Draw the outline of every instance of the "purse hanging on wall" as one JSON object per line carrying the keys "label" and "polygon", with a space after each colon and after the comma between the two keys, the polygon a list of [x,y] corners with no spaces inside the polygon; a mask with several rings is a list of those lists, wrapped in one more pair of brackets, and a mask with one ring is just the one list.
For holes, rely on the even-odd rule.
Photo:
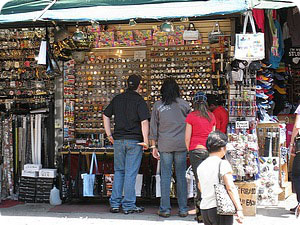
{"label": "purse hanging on wall", "polygon": [[219,23],[217,21],[213,27],[212,31],[208,33],[208,39],[210,44],[220,43],[219,42],[220,37],[224,35],[224,34],[220,29]]}
{"label": "purse hanging on wall", "polygon": [[198,30],[196,30],[194,23],[189,23],[189,26],[187,30],[184,30],[183,37],[184,40],[198,40],[200,39],[200,35]]}

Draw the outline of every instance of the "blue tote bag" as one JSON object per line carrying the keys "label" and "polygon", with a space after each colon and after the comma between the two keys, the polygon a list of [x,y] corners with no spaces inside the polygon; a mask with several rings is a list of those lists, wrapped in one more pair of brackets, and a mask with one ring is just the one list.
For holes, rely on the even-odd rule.
{"label": "blue tote bag", "polygon": [[93,174],[93,170],[94,164],[95,163],[96,170],[96,174],[98,170],[98,165],[96,156],[95,151],[92,155],[92,158],[90,168],[90,172],[89,174],[87,173],[81,175],[83,180],[83,196],[86,197],[93,197],[94,195],[94,188],[95,178],[95,174]]}

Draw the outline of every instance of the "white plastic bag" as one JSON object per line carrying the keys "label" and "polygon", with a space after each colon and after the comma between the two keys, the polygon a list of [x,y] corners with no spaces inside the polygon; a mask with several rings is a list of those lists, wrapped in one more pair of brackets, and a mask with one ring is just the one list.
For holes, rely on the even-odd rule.
{"label": "white plastic bag", "polygon": [[55,187],[53,187],[53,188],[50,192],[50,204],[53,205],[60,205],[62,204],[62,200],[60,198],[60,194],[59,190]]}

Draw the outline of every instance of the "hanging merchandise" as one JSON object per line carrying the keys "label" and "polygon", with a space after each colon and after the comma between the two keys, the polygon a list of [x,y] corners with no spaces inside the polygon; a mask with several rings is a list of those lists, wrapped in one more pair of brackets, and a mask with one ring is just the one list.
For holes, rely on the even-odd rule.
{"label": "hanging merchandise", "polygon": [[[253,17],[251,11],[247,11],[245,17],[244,25],[242,34],[236,34],[235,52],[234,56],[236,59],[243,60],[261,60],[265,58],[264,41],[264,34],[262,33],[256,33],[256,30]],[[253,34],[246,34],[246,29],[248,22],[249,17],[252,29]]]}
{"label": "hanging merchandise", "polygon": [[96,155],[94,152],[92,155],[91,165],[90,166],[90,170],[89,174],[86,173],[81,175],[81,176],[83,180],[83,196],[87,197],[91,197],[94,196],[94,190],[95,178],[95,174],[93,174],[94,166],[95,163],[96,173],[99,173],[98,168],[98,164],[97,160]]}
{"label": "hanging merchandise", "polygon": [[188,29],[186,30],[184,30],[183,37],[184,40],[199,40],[200,38],[200,34],[198,30],[196,30],[195,25],[193,23],[189,23]]}
{"label": "hanging merchandise", "polygon": [[220,43],[219,42],[221,37],[225,35],[224,34],[220,29],[219,23],[217,21],[213,27],[212,31],[208,33],[208,39],[210,44]]}
{"label": "hanging merchandise", "polygon": [[242,181],[247,180],[254,180],[258,178],[257,176],[259,172],[258,168],[258,154],[257,135],[255,130],[256,124],[253,120],[252,122],[246,121],[238,121],[235,123],[233,122],[228,124],[228,128],[227,133],[229,141],[228,150],[226,156],[231,165],[233,169],[233,174],[236,180]]}

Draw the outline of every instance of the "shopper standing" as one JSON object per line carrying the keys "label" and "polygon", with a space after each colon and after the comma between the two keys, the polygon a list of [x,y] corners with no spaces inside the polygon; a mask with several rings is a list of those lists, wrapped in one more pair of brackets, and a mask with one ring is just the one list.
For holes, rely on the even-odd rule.
{"label": "shopper standing", "polygon": [[172,173],[172,166],[174,162],[176,176],[177,198],[179,209],[179,217],[186,217],[188,214],[187,199],[187,184],[185,176],[186,170],[186,157],[187,151],[184,140],[185,132],[185,119],[190,111],[189,103],[179,97],[179,86],[173,78],[166,78],[161,88],[162,99],[154,103],[150,124],[150,137],[149,135],[153,158],[160,159],[161,167],[161,192],[160,207],[158,213],[159,216],[165,217],[169,217],[171,212],[170,197],[170,188]]}
{"label": "shopper standing", "polygon": [[[121,212],[120,211],[121,206],[124,213],[127,214],[137,212],[142,212],[145,210],[141,207],[137,207],[136,204],[135,184],[137,175],[139,170],[143,152],[141,148],[148,149],[148,143],[149,121],[150,115],[145,101],[138,93],[141,88],[140,82],[142,77],[135,75],[130,75],[127,81],[128,87],[125,93],[115,96],[105,110],[103,117],[105,131],[110,142],[113,143],[114,151],[114,179],[111,198],[110,196],[110,212],[115,213]],[[114,115],[115,124],[113,136],[111,132],[110,119]],[[122,197],[123,191],[124,189],[124,197]]]}
{"label": "shopper standing", "polygon": [[207,95],[207,99],[208,105],[209,110],[214,114],[216,121],[216,130],[218,130],[226,134],[227,130],[227,126],[229,121],[229,116],[228,112],[224,107],[220,105],[218,99],[216,95]]}
{"label": "shopper standing", "polygon": [[[216,122],[215,118],[212,112],[208,111],[207,98],[205,93],[199,91],[195,95],[193,99],[193,105],[194,111],[188,114],[186,121],[186,127],[185,138],[186,146],[189,151],[189,156],[192,167],[193,172],[195,176],[196,182],[198,183],[197,169],[200,164],[208,157],[208,152],[206,148],[206,141],[209,133],[215,130]],[[196,218],[199,223],[202,222],[202,218],[200,210],[201,193],[197,186],[197,196],[195,199],[196,214]]]}
{"label": "shopper standing", "polygon": [[292,135],[290,145],[290,150],[291,154],[295,156],[294,159],[292,169],[292,180],[294,188],[295,189],[298,203],[296,207],[291,209],[290,210],[290,211],[295,213],[295,214],[298,219],[300,212],[300,141],[296,141],[296,139],[300,138],[300,104],[295,111],[296,115],[296,118],[292,133]]}
{"label": "shopper standing", "polygon": [[237,222],[242,223],[243,215],[242,207],[240,201],[237,189],[233,183],[232,170],[231,166],[227,160],[222,160],[226,153],[227,136],[223,133],[219,131],[215,131],[209,134],[206,145],[209,153],[209,157],[201,163],[197,170],[199,181],[199,186],[202,196],[202,200],[200,206],[203,219],[205,225],[233,225],[233,216],[229,215],[218,215],[217,212],[216,197],[214,189],[214,184],[219,184],[219,172],[224,182],[227,191],[231,199],[234,204],[237,211]]}

